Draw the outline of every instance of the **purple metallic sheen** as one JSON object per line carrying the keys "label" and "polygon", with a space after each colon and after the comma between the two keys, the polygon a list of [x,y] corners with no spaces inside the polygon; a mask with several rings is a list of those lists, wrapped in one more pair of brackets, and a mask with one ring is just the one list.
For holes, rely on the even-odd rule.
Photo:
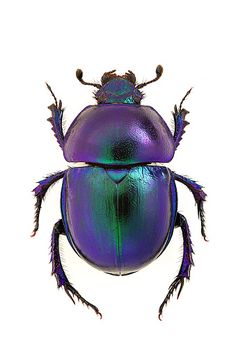
{"label": "purple metallic sheen", "polygon": [[70,162],[80,162],[97,163],[111,165],[123,165],[152,162],[168,162],[174,157],[175,146],[173,137],[169,128],[162,118],[152,107],[135,104],[101,104],[86,107],[75,119],[69,128],[65,136],[63,150],[65,159]]}
{"label": "purple metallic sheen", "polygon": [[138,166],[132,168],[116,170],[121,172],[121,180],[117,183],[110,174],[112,170],[99,167],[92,167],[72,168],[67,171],[63,181],[62,196],[61,203],[63,219],[68,239],[75,252],[96,268],[115,275],[123,275],[137,271],[151,262],[163,252],[172,236],[177,208],[175,184],[170,170],[164,167],[150,166]]}

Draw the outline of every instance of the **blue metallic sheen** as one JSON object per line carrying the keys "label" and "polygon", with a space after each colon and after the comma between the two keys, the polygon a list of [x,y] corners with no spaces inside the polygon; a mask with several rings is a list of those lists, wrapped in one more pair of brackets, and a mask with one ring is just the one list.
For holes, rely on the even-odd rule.
{"label": "blue metallic sheen", "polygon": [[62,208],[63,222],[69,232],[69,241],[76,252],[91,264],[100,269],[113,274],[121,275],[137,271],[157,257],[165,248],[172,234],[177,210],[176,195],[176,190],[173,178],[169,169],[165,167],[155,166],[138,166],[122,169],[112,170],[100,167],[85,167],[69,169],[64,176],[62,194]]}
{"label": "blue metallic sheen", "polygon": [[99,104],[104,103],[110,103],[115,104],[113,103],[132,104],[139,103],[143,96],[141,92],[136,88],[135,88],[134,84],[124,78],[118,77],[110,80],[99,89],[95,94],[95,98],[98,100]]}

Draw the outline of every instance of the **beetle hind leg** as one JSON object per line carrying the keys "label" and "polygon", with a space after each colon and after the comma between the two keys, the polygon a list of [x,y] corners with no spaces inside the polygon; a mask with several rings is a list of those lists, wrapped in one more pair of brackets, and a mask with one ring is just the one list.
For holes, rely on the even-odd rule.
{"label": "beetle hind leg", "polygon": [[183,256],[181,266],[178,274],[175,279],[172,283],[169,288],[169,290],[164,300],[159,308],[159,319],[161,320],[162,313],[164,307],[170,299],[170,298],[173,294],[175,290],[179,289],[177,296],[178,299],[184,285],[185,278],[186,279],[190,279],[190,271],[192,266],[194,265],[192,257],[193,250],[192,248],[192,244],[190,236],[190,232],[188,224],[186,219],[182,214],[178,213],[177,212],[177,216],[175,226],[181,228],[183,236]]}
{"label": "beetle hind leg", "polygon": [[75,297],[89,308],[92,308],[98,316],[99,315],[102,319],[102,315],[97,307],[89,302],[79,294],[79,293],[70,283],[63,269],[61,262],[59,248],[59,238],[60,234],[65,234],[64,226],[62,220],[59,220],[54,226],[52,233],[51,240],[51,253],[52,271],[52,275],[55,275],[55,277],[57,281],[58,288],[63,287],[66,293],[75,305],[74,297],[73,299],[74,295]]}

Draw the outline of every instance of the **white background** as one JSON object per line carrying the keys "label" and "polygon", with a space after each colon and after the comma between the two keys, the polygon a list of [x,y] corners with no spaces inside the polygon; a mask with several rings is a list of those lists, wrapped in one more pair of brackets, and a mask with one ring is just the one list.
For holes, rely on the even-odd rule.
{"label": "white background", "polygon": [[[1,266],[1,353],[100,353],[104,354],[117,353],[235,353],[235,204],[235,84],[236,74],[235,35],[236,31],[234,1],[101,1],[2,1],[0,12],[1,54],[0,78],[1,92],[1,250],[0,254]],[[164,68],[163,76],[158,82],[145,88],[146,97],[143,103],[155,107],[171,126],[171,111],[190,87],[195,87],[184,106],[191,112],[188,117],[190,124],[170,166],[176,172],[196,179],[205,186],[208,197],[206,205],[207,230],[210,243],[202,241],[196,209],[191,193],[179,184],[179,210],[185,214],[190,224],[195,253],[191,281],[187,282],[178,301],[175,294],[165,309],[162,323],[157,318],[158,308],[179,268],[181,255],[181,234],[176,230],[168,249],[158,260],[134,275],[126,277],[112,277],[94,269],[75,256],[65,240],[61,242],[63,262],[70,280],[88,300],[97,305],[103,314],[102,321],[79,303],[75,307],[61,289],[57,290],[55,279],[50,276],[49,252],[50,236],[53,225],[60,217],[60,182],[50,190],[42,209],[40,230],[34,240],[29,237],[32,227],[34,201],[31,192],[36,182],[47,174],[68,167],[46,119],[49,115],[48,107],[52,99],[43,82],[48,81],[65,106],[66,128],[81,109],[94,102],[91,87],[82,86],[75,78],[75,71],[78,67],[84,69],[84,79],[98,81],[103,72],[116,68],[119,74],[131,69],[140,81],[154,78],[156,64],[162,64]]]}

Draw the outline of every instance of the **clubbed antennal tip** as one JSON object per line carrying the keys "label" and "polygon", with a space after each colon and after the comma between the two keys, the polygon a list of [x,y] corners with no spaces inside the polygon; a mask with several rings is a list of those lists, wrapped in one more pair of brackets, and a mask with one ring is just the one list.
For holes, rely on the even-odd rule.
{"label": "clubbed antennal tip", "polygon": [[156,73],[157,77],[156,75],[156,80],[158,80],[161,76],[163,72],[163,67],[160,65],[158,65],[156,69]]}
{"label": "clubbed antennal tip", "polygon": [[139,89],[145,86],[158,80],[161,76],[163,72],[163,67],[160,65],[158,65],[156,69],[156,77],[152,80],[146,82],[138,85],[138,86],[135,87],[138,89]]}
{"label": "clubbed antennal tip", "polygon": [[90,85],[95,87],[99,89],[100,88],[102,87],[100,86],[102,85],[93,83],[85,82],[83,79],[83,71],[81,69],[77,69],[76,74],[77,79],[84,85]]}
{"label": "clubbed antennal tip", "polygon": [[77,79],[80,81],[82,80],[83,74],[83,73],[81,69],[77,69],[76,74]]}

